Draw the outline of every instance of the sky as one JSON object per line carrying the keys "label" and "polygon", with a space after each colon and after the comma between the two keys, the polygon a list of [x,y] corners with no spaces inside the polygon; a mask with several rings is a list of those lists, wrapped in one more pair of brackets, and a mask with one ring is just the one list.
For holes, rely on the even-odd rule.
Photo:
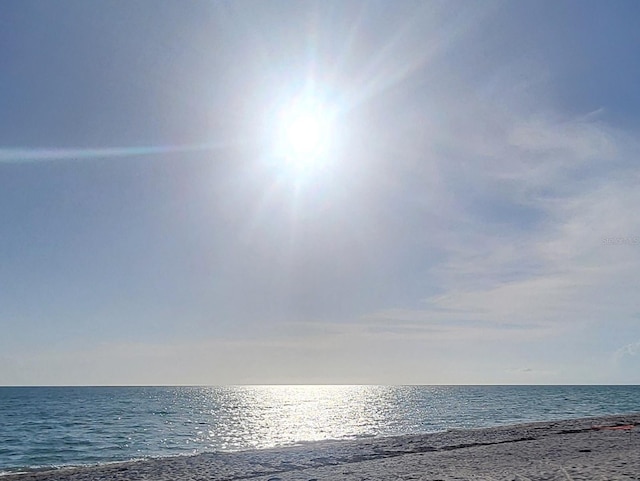
{"label": "sky", "polygon": [[[640,384],[640,108],[639,3],[635,1],[279,1],[114,1],[109,2],[6,0],[0,8],[0,385],[364,384]],[[313,135],[299,125],[318,126]]]}

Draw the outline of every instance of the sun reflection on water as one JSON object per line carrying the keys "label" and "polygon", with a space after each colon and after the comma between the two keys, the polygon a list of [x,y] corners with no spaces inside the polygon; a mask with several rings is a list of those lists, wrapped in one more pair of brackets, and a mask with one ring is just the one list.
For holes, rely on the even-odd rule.
{"label": "sun reflection on water", "polygon": [[[256,448],[328,439],[373,435],[377,433],[377,427],[384,417],[378,410],[387,403],[381,403],[380,390],[372,390],[365,386],[246,386],[222,391],[228,408],[235,405],[235,409],[229,409],[232,423],[214,422],[216,428],[209,429],[209,436],[228,448],[233,449],[236,435],[245,442],[250,438],[250,447]],[[231,426],[235,426],[237,433],[224,432]],[[228,443],[221,442],[220,434],[228,436]]]}
{"label": "sun reflection on water", "polygon": [[431,432],[454,428],[473,428],[532,421],[622,413],[637,410],[638,386],[244,386],[240,387],[169,387],[3,388],[0,392],[0,426],[0,446],[0,469],[48,465],[87,464],[152,456],[165,456],[206,452],[235,451],[283,446],[312,441]]}

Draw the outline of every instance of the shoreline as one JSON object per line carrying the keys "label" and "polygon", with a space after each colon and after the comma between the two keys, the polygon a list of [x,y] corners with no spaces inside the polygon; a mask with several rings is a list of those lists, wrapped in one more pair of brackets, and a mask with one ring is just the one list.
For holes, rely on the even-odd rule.
{"label": "shoreline", "polygon": [[442,480],[464,479],[517,480],[640,479],[640,412],[631,414],[539,422],[487,428],[457,429],[428,434],[310,442],[293,446],[227,453],[206,453],[108,463],[97,465],[3,474],[0,478],[4,481],[59,481],[191,480],[228,481],[242,479],[254,479],[258,481],[381,480],[391,479]]}

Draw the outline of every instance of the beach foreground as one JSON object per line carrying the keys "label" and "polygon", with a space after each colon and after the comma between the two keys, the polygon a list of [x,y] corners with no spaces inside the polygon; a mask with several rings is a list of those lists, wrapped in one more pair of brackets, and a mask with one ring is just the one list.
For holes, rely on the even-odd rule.
{"label": "beach foreground", "polygon": [[146,480],[168,481],[173,480],[241,480],[271,481],[454,480],[640,480],[640,414],[625,415],[527,424],[472,430],[455,430],[442,433],[346,441],[317,442],[294,447],[225,454],[206,454],[146,460],[87,467],[68,468],[5,476],[2,481],[37,481],[67,480],[71,481]]}

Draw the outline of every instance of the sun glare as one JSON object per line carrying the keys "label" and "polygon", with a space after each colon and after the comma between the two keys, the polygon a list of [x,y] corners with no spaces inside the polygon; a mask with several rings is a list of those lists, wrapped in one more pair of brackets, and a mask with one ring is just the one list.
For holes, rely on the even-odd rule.
{"label": "sun glare", "polygon": [[279,120],[277,146],[278,156],[288,164],[298,169],[307,169],[321,164],[326,161],[326,156],[332,142],[332,114],[329,107],[318,98],[310,96],[296,99],[282,109]]}
{"label": "sun glare", "polygon": [[320,143],[322,127],[320,122],[316,115],[312,112],[306,112],[293,119],[287,129],[286,134],[291,152],[295,157],[302,158],[315,156],[320,146]]}

